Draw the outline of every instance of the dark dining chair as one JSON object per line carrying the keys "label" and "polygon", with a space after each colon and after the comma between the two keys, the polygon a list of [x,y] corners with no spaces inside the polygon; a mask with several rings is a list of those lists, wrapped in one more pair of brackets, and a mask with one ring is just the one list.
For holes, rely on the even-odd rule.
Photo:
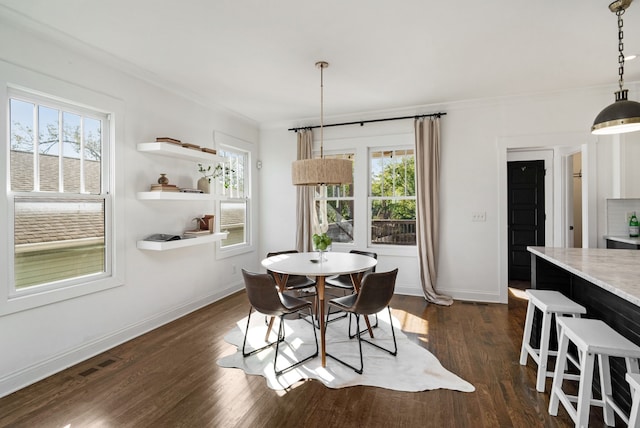
{"label": "dark dining chair", "polygon": [[[306,276],[302,275],[289,275],[286,282],[284,286],[284,291],[296,291],[302,293],[306,289],[313,288],[313,293],[304,293],[304,295],[309,296],[315,296],[316,292],[315,288],[316,286],[316,281]],[[284,251],[270,252],[267,254],[267,258],[269,257],[287,254],[298,253],[298,250],[288,250]],[[267,273],[274,275],[274,272],[267,270]]]}
{"label": "dark dining chair", "polygon": [[[277,364],[280,344],[285,341],[284,322],[286,315],[297,313],[305,309],[309,309],[309,315],[312,316],[312,303],[306,300],[285,294],[279,292],[274,278],[270,274],[254,273],[242,269],[246,291],[250,304],[249,314],[242,349],[243,356],[247,357],[275,345],[274,370],[277,376],[317,356],[319,352],[316,329],[311,327],[314,333],[315,345],[315,353],[304,358],[280,370],[277,369]],[[247,352],[246,345],[247,337],[249,330],[251,315],[254,310],[268,316],[279,318],[279,326],[276,340],[260,348]]]}
{"label": "dark dining chair", "polygon": [[[349,320],[348,333],[350,338],[357,337],[359,347],[360,369],[328,353],[326,355],[352,369],[362,375],[364,366],[362,351],[362,342],[364,342],[389,353],[394,356],[397,355],[397,344],[389,304],[394,293],[398,270],[397,268],[389,272],[373,273],[366,274],[362,280],[361,287],[358,293],[345,296],[333,299],[328,302],[329,306],[333,306],[350,314]],[[387,349],[362,337],[359,323],[360,315],[371,315],[376,314],[385,308],[386,307],[389,314],[390,323],[393,340],[393,350]],[[354,315],[356,320],[356,330],[354,334],[351,333],[351,315]]]}
{"label": "dark dining chair", "polygon": [[[316,281],[304,275],[288,275],[283,291],[293,292],[297,297],[306,298],[313,298],[313,307],[315,311],[318,306]],[[297,253],[300,251],[294,250],[286,250],[284,251],[268,252],[267,257]],[[267,273],[268,273],[274,276],[279,274],[273,272],[267,269]],[[313,316],[309,319],[304,317],[302,318],[313,323]]]}
{"label": "dark dining chair", "polygon": [[[351,280],[351,276],[348,274],[343,274],[329,277],[326,279],[325,284],[332,287],[353,292],[354,290],[353,284]],[[362,251],[358,250],[352,250],[348,252],[352,254],[357,254],[366,256],[371,257],[377,260],[378,256],[375,252]],[[365,273],[371,272],[375,272],[375,266],[369,270]]]}
{"label": "dark dining chair", "polygon": [[[328,277],[325,281],[325,285],[343,291],[343,296],[346,291],[346,293],[353,294],[355,291],[350,273]],[[349,253],[362,255],[371,257],[377,260],[378,256],[376,252],[372,252],[357,250],[351,250]],[[345,312],[345,314],[333,318],[327,317],[327,322],[332,322],[347,316]],[[336,297],[340,297],[340,295],[332,294],[332,292],[329,288],[326,292]],[[375,265],[374,267],[363,273],[375,272]],[[331,312],[330,306],[328,314],[331,315],[341,311]],[[377,327],[377,317],[376,322],[373,327]]]}

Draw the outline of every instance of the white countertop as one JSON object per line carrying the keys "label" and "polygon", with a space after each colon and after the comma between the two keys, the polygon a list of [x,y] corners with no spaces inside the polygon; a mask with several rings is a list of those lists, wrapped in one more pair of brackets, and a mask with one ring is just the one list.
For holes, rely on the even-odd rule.
{"label": "white countertop", "polygon": [[591,248],[585,249],[575,248],[527,247],[530,252],[614,294],[640,307],[640,251],[636,250]]}
{"label": "white countertop", "polygon": [[632,238],[627,235],[605,235],[604,238],[608,240],[611,240],[630,244],[635,245],[640,245],[640,238],[636,237]]}

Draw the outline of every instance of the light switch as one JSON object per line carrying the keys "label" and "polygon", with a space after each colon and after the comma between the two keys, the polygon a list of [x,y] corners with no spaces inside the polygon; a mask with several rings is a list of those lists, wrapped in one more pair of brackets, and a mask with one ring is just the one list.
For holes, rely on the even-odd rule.
{"label": "light switch", "polygon": [[472,215],[472,221],[475,222],[486,222],[486,212],[473,212]]}

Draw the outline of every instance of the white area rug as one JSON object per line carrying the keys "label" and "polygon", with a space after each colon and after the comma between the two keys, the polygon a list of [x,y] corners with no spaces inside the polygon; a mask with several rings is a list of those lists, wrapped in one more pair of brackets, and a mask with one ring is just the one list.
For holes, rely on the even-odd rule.
{"label": "white area rug", "polygon": [[[227,342],[236,346],[239,351],[217,360],[218,366],[243,369],[247,374],[264,376],[270,389],[282,390],[301,380],[316,379],[332,389],[358,385],[374,386],[394,390],[413,392],[443,388],[465,392],[472,392],[476,389],[469,383],[444,368],[435,356],[425,349],[407,339],[399,327],[399,322],[393,318],[399,353],[395,357],[363,342],[364,373],[360,376],[351,369],[328,357],[325,369],[321,365],[320,355],[276,378],[273,366],[275,345],[251,356],[244,358],[242,354],[242,343],[247,320],[246,317],[237,322],[236,327],[224,337]],[[314,352],[313,333],[311,324],[301,319],[287,320],[285,322],[285,344],[281,343],[278,364],[279,368],[284,367]],[[347,335],[348,320],[344,318],[329,324],[326,333],[327,352],[355,366],[359,366],[359,355],[357,339],[350,340]],[[254,312],[251,317],[251,325],[246,349],[251,350],[265,345],[264,336],[266,332],[265,316]],[[375,342],[391,350],[393,346],[387,310],[383,310],[379,315],[379,327],[374,329]],[[275,340],[277,329],[277,319],[270,337],[271,341]]]}

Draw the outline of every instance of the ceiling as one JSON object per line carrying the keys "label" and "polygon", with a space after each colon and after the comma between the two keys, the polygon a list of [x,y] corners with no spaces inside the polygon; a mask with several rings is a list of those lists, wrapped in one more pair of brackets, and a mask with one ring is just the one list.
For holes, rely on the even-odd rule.
{"label": "ceiling", "polygon": [[[285,121],[293,123],[317,122],[320,108],[320,71],[314,65],[319,59],[331,63],[324,73],[325,113],[328,117],[490,97],[541,93],[604,85],[616,89],[618,71],[616,16],[608,10],[609,0],[470,0],[448,1],[420,0],[134,0],[93,1],[89,0],[0,0],[0,12],[21,25],[96,52],[118,67],[181,92],[200,101],[224,107],[262,124]],[[640,4],[632,4],[624,16],[625,54],[640,53]],[[626,63],[625,81],[640,81],[640,59]]]}

